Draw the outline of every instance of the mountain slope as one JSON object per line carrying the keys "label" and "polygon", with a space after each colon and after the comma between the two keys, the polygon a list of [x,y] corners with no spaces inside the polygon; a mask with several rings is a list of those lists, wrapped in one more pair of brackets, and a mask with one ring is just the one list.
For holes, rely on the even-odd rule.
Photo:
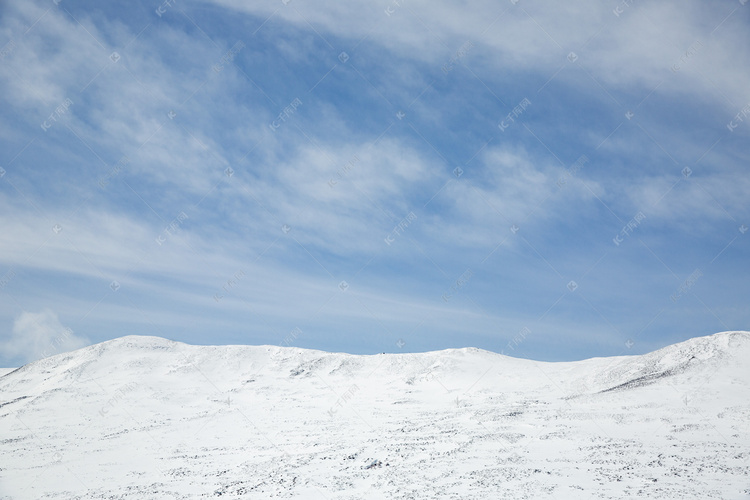
{"label": "mountain slope", "polygon": [[620,498],[627,496],[662,498],[743,498],[750,486],[750,385],[747,380],[750,333],[726,332],[681,343],[641,356],[598,358],[570,363],[546,363],[517,359],[472,348],[414,354],[354,355],[268,346],[192,346],[153,337],[125,337],[32,363],[0,377],[0,484],[0,499],[7,498],[291,498]]}

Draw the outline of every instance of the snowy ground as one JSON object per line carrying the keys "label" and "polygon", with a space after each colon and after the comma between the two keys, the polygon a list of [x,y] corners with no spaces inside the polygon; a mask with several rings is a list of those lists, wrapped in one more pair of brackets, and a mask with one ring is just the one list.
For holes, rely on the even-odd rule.
{"label": "snowy ground", "polygon": [[545,363],[516,359],[472,348],[425,353],[360,356],[267,346],[191,346],[152,337],[126,337],[33,363],[0,377],[0,499],[52,498],[56,499],[233,498],[390,499],[587,498],[750,498],[750,332],[727,332],[678,344],[644,356],[593,359],[571,363]]}

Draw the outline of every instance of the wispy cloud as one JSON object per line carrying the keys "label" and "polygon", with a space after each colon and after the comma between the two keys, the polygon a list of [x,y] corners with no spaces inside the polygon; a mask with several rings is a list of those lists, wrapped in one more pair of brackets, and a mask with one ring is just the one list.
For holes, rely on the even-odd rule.
{"label": "wispy cloud", "polygon": [[[524,326],[532,330],[523,347],[531,357],[560,332],[589,354],[602,345],[612,353],[633,352],[656,327],[680,336],[742,328],[737,302],[720,309],[708,299],[730,275],[747,243],[748,210],[745,142],[750,132],[746,5],[731,2],[709,8],[697,2],[648,4],[585,2],[563,8],[529,2],[477,2],[470,8],[450,2],[348,3],[336,6],[274,1],[249,3],[223,0],[176,4],[157,13],[155,5],[85,7],[64,1],[4,4],[0,24],[0,98],[7,117],[0,126],[0,219],[5,237],[0,239],[1,319],[11,328],[21,310],[64,310],[77,336],[100,340],[119,334],[147,333],[200,342],[278,342],[293,328],[302,328],[299,345],[366,352],[473,344],[500,351]],[[676,305],[668,296],[697,267],[706,276]],[[700,315],[684,321],[679,314],[688,302]]]}

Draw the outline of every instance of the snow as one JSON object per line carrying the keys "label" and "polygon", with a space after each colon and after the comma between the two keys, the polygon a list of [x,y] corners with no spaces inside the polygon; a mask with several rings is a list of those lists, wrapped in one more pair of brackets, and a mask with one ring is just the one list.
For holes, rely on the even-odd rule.
{"label": "snow", "polygon": [[747,360],[750,353],[750,332],[726,332],[683,342],[649,354],[554,363],[517,359],[477,349],[452,349],[427,353],[360,356],[275,346],[192,346],[154,337],[129,336],[38,361],[17,370],[0,370],[0,498],[302,498],[339,499],[370,498],[408,499],[413,498],[750,498],[750,391]]}

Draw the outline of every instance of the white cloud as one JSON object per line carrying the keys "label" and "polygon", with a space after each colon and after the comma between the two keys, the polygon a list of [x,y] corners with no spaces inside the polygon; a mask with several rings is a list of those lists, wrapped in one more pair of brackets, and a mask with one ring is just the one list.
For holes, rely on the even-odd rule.
{"label": "white cloud", "polygon": [[[688,108],[696,104],[721,118],[727,95],[738,103],[716,126],[735,142],[748,127],[729,133],[724,125],[748,100],[747,46],[732,46],[739,38],[736,14],[709,38],[715,13],[703,17],[695,3],[634,4],[618,18],[608,6],[589,1],[562,9],[544,4],[478,1],[470,8],[442,1],[375,4],[354,1],[334,7],[273,1],[240,4],[216,0],[244,12],[274,18],[262,29],[273,29],[290,72],[310,60],[324,62],[296,82],[276,81],[290,98],[299,95],[305,104],[283,129],[272,133],[267,125],[288,99],[271,106],[239,70],[241,66],[276,98],[274,78],[256,77],[252,70],[263,69],[264,39],[229,31],[223,40],[208,17],[194,19],[221,46],[240,38],[247,43],[236,68],[229,64],[219,74],[211,69],[226,50],[180,30],[179,23],[155,23],[144,29],[74,10],[86,30],[62,10],[36,3],[12,5],[0,28],[16,44],[0,77],[12,113],[41,137],[6,168],[9,197],[0,203],[0,223],[7,237],[0,240],[0,262],[68,283],[83,279],[96,299],[111,293],[108,286],[114,278],[123,284],[120,293],[90,312],[87,302],[54,286],[33,289],[34,281],[17,279],[9,290],[31,309],[50,302],[69,316],[120,324],[141,321],[140,303],[152,322],[168,330],[205,320],[202,307],[219,307],[226,324],[242,323],[248,305],[268,316],[289,317],[292,303],[298,318],[313,317],[323,298],[345,277],[386,320],[401,321],[413,309],[442,320],[430,300],[439,300],[440,287],[421,298],[393,290],[397,273],[423,253],[447,269],[451,262],[477,261],[495,247],[507,236],[508,246],[524,244],[508,230],[513,223],[528,231],[598,215],[598,197],[617,214],[643,210],[651,220],[714,223],[729,212],[740,221],[749,184],[736,170],[716,171],[717,164],[738,165],[726,139],[665,197],[684,165],[703,155],[715,138],[688,142],[683,127],[658,127],[644,120],[654,116],[653,101]],[[490,117],[498,111],[490,93],[477,101],[455,71],[446,79],[440,69],[468,39],[475,45],[461,62],[478,75],[492,93],[532,95],[525,83],[553,77],[582,96],[598,88],[591,75],[628,107],[662,83],[636,114],[654,141],[635,131],[636,143],[626,120],[596,152],[576,147],[594,160],[573,174],[538,146],[504,134],[465,165],[466,151],[499,134]],[[76,101],[65,119],[92,151],[61,126],[43,136],[38,123],[67,96]],[[379,283],[357,282],[356,271],[373,257],[373,266],[394,264]],[[33,351],[41,334],[15,335],[3,341],[17,356]],[[385,245],[385,236],[412,210],[418,218],[396,245]],[[0,123],[12,159],[31,136]],[[51,312],[42,312],[36,321],[18,318],[18,329],[39,323],[38,331],[61,331]],[[588,144],[598,144],[617,124],[584,124]],[[248,277],[218,304],[212,297],[240,269]],[[656,140],[680,162],[671,176],[657,174],[664,159]],[[698,38],[703,44],[675,73],[669,69]],[[309,23],[336,47],[318,51]],[[183,211],[189,218],[167,238],[163,229]],[[350,82],[357,97],[327,94]],[[555,120],[556,106],[540,109],[529,124],[539,116]],[[362,310],[331,310],[333,317],[361,316]],[[351,62],[338,64],[336,57],[341,50],[350,52]],[[465,167],[460,180],[449,173],[458,163]],[[394,118],[399,105],[407,112],[407,121]],[[308,98],[302,91],[325,76]],[[571,49],[580,55],[576,64],[565,59]],[[113,164],[125,154],[129,161],[121,170]],[[108,56],[115,48],[122,57],[116,64]],[[613,157],[619,169],[600,168]],[[412,271],[415,282],[430,275]],[[377,90],[350,70],[355,67]],[[397,10],[390,17],[383,12],[389,5]],[[24,31],[50,9],[32,30]],[[562,129],[567,122],[547,121]],[[390,110],[378,92],[395,106]]]}
{"label": "white cloud", "polygon": [[[439,215],[430,228],[436,240],[450,241],[465,247],[493,247],[510,234],[510,226],[515,225],[522,227],[528,224],[553,218],[564,218],[580,207],[580,203],[590,203],[595,196],[604,197],[605,190],[598,182],[588,179],[585,172],[571,173],[570,167],[563,168],[551,159],[532,154],[522,147],[503,146],[489,148],[480,155],[475,166],[469,167],[459,180],[448,185],[433,203],[447,203],[447,209]],[[585,161],[579,168],[587,169]],[[578,179],[585,179],[586,185],[580,183]]]}
{"label": "white cloud", "polygon": [[[3,62],[8,71],[0,72],[0,80],[5,88],[5,92],[14,104],[31,112],[33,116],[43,119],[63,101],[73,95],[69,89],[81,89],[86,83],[83,79],[90,74],[94,74],[108,59],[108,54],[100,47],[92,36],[101,40],[99,33],[92,26],[93,34],[89,35],[73,21],[67,22],[65,14],[55,9],[44,8],[31,1],[22,4],[6,5],[5,9],[13,9],[4,20],[14,37],[15,46],[12,53]],[[53,51],[46,50],[50,43],[54,43],[60,49]],[[31,25],[35,28],[26,32]]]}
{"label": "white cloud", "polygon": [[[77,20],[88,27],[83,29],[61,9],[41,7],[32,3],[15,6],[4,23],[12,24],[15,35],[13,51],[2,61],[7,70],[0,73],[0,85],[20,116],[36,129],[68,98],[73,101],[61,120],[77,134],[69,136],[74,142],[79,139],[86,145],[82,157],[71,152],[70,142],[65,142],[56,152],[60,161],[84,162],[89,179],[80,186],[84,189],[96,189],[96,182],[110,173],[116,162],[124,156],[129,160],[124,171],[152,178],[152,182],[201,195],[207,193],[229,163],[210,132],[211,116],[235,108],[257,116],[265,112],[216,97],[209,103],[199,101],[198,91],[205,86],[220,86],[213,96],[221,96],[225,86],[237,85],[237,76],[226,70],[218,74],[210,68],[221,59],[221,50],[202,39],[198,40],[170,26],[148,27],[138,38],[116,22],[100,20],[95,25],[82,14]],[[239,130],[251,145],[264,136],[263,126],[258,125],[248,130]],[[104,33],[115,38],[113,47],[107,46]],[[175,189],[161,189],[162,197],[168,197]],[[117,51],[121,58],[114,62],[109,56]],[[177,121],[168,118],[170,111],[177,114]],[[64,129],[63,124],[52,122],[54,127]],[[26,32],[20,28],[24,26],[35,26]],[[18,188],[27,195],[26,190],[22,183]]]}
{"label": "white cloud", "polygon": [[[476,1],[469,6],[461,2],[414,0],[397,6],[396,2],[374,3],[365,1],[353,1],[327,8],[318,4],[297,3],[281,7],[275,2],[243,2],[236,0],[206,0],[220,5],[264,18],[271,15],[306,29],[309,22],[325,37],[337,36],[351,40],[352,47],[367,33],[367,38],[399,56],[440,66],[466,40],[474,41],[477,47],[465,62],[475,69],[488,68],[503,75],[513,70],[536,71],[551,75],[567,64],[566,56],[572,51],[580,56],[578,63],[594,77],[611,87],[631,92],[634,85],[646,88],[640,98],[660,84],[659,92],[677,92],[707,97],[726,105],[725,95],[738,106],[748,101],[747,84],[750,78],[747,62],[750,50],[735,43],[740,37],[742,10],[730,7],[720,10],[697,1],[686,2],[632,3],[618,16],[612,9],[623,5],[591,0],[562,5],[522,2],[514,6],[507,2]],[[701,40],[705,49],[683,65],[676,78],[671,69],[697,40]],[[699,68],[702,75],[693,79],[682,76]],[[481,60],[481,64],[472,64],[472,57]],[[394,11],[389,15],[385,13],[386,7]]]}
{"label": "white cloud", "polygon": [[[747,193],[750,189],[750,180],[740,175],[723,172],[706,175],[694,174],[690,178],[659,176],[652,176],[635,181],[625,188],[625,195],[635,209],[644,211],[649,217],[671,224],[678,223],[686,228],[713,227],[717,221],[739,219],[747,213]],[[739,225],[745,220],[734,220]]]}
{"label": "white cloud", "polygon": [[414,204],[412,195],[416,190],[425,191],[425,201],[441,187],[441,167],[428,162],[417,150],[398,139],[386,137],[373,145],[352,143],[314,147],[304,144],[297,147],[288,158],[262,174],[264,178],[249,182],[244,178],[236,180],[245,187],[235,193],[239,199],[246,199],[249,193],[272,215],[275,225],[258,223],[256,215],[239,212],[236,216],[268,241],[279,236],[281,224],[289,224],[292,228],[291,236],[304,245],[336,254],[367,253],[371,254],[383,248],[385,235],[411,211],[418,211],[423,203]]}
{"label": "white cloud", "polygon": [[49,309],[45,309],[38,313],[22,312],[16,319],[10,334],[0,338],[0,350],[5,360],[13,360],[25,363],[56,354],[82,348],[90,343],[87,338],[76,335],[73,330],[62,325],[56,313]]}

